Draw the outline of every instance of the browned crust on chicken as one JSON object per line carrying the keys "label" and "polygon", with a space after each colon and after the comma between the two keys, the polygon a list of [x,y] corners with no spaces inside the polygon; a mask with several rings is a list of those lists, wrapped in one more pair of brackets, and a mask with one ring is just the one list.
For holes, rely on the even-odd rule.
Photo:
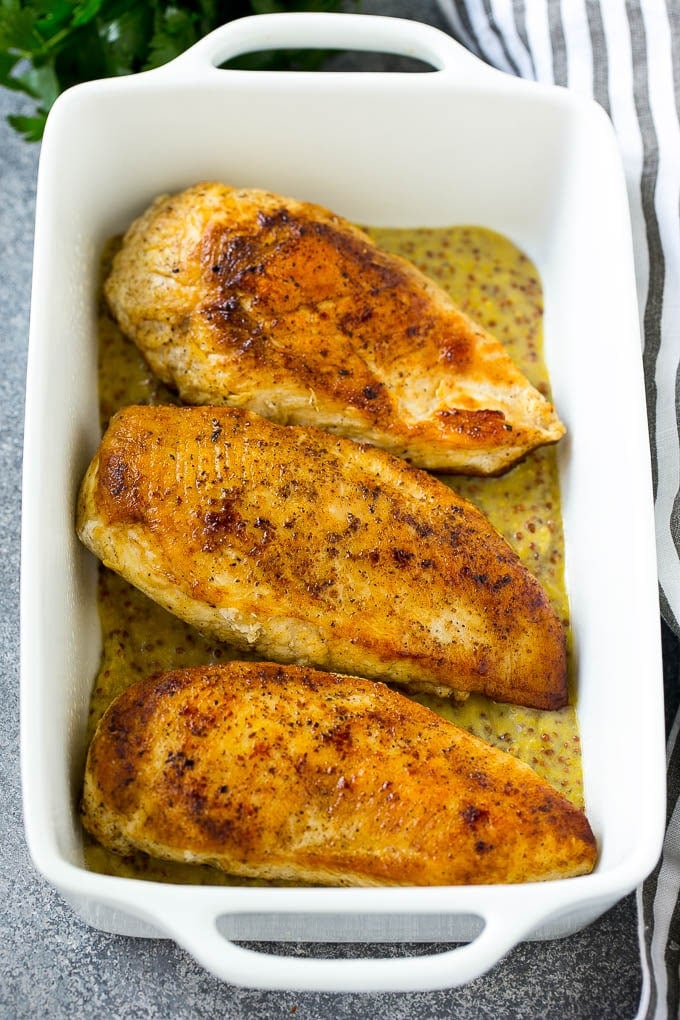
{"label": "browned crust on chicken", "polygon": [[78,532],[85,544],[109,566],[174,613],[206,633],[262,657],[406,684],[411,688],[452,695],[456,691],[479,691],[493,698],[541,708],[560,708],[567,700],[565,633],[541,586],[480,511],[431,476],[382,451],[309,428],[279,426],[236,408],[128,407],[115,416],[86,475],[79,499]]}
{"label": "browned crust on chicken", "polygon": [[225,404],[245,407],[282,424],[312,425],[372,443],[428,469],[487,474],[502,471],[536,446],[557,441],[565,431],[552,406],[522,375],[499,342],[461,312],[443,290],[403,259],[380,250],[364,232],[324,208],[260,190],[237,189],[206,182],[158,200],[129,228],[104,289],[110,306],[125,333],[140,347],[154,372],[191,404]]}
{"label": "browned crust on chicken", "polygon": [[83,824],[105,846],[123,855],[138,850],[169,860],[211,865],[236,875],[334,885],[434,885],[536,881],[588,873],[594,865],[597,846],[586,817],[525,765],[379,683],[291,666],[234,662],[225,665],[179,670],[138,682],[122,694],[104,715],[89,749],[83,799]]}

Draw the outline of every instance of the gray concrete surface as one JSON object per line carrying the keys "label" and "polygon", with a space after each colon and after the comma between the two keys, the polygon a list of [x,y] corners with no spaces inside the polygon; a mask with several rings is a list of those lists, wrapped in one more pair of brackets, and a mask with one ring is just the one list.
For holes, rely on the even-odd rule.
{"label": "gray concrete surface", "polygon": [[[23,411],[35,189],[39,147],[24,144],[6,125],[5,114],[23,105],[16,96],[0,93],[0,390],[0,679],[2,698],[0,726],[0,1018],[119,1018],[185,1020],[204,1018],[372,1018],[426,1020],[441,1018],[626,1018],[635,1016],[640,990],[635,904],[630,896],[588,929],[559,942],[522,944],[486,976],[461,989],[423,994],[339,995],[261,992],[221,985],[170,942],[139,940],[103,934],[84,925],[34,871],[25,845],[22,823],[18,737],[19,715],[19,561]],[[372,3],[363,4],[364,11],[417,16],[437,23],[436,6],[430,3]],[[339,952],[353,956],[404,952],[404,947],[347,947]],[[309,947],[293,945],[276,950],[297,955],[309,952]],[[332,953],[335,947],[312,947],[318,955]]]}

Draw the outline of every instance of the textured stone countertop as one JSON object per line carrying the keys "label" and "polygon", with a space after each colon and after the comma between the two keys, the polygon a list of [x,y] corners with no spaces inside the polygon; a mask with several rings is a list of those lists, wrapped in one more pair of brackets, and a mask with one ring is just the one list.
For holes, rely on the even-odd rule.
{"label": "textured stone countertop", "polygon": [[[170,941],[139,940],[100,933],[84,924],[34,870],[23,838],[19,754],[19,593],[22,436],[36,178],[39,148],[20,141],[5,123],[5,113],[22,107],[19,99],[0,92],[0,334],[2,349],[0,380],[0,563],[2,712],[0,730],[0,1018],[8,1018],[168,1018],[174,1020],[209,1018],[375,1018],[433,1020],[437,1018],[627,1018],[635,1015],[640,992],[635,903],[629,896],[585,931],[559,941],[521,944],[486,976],[461,989],[428,993],[345,995],[255,991],[220,984]],[[364,3],[364,11],[415,16],[438,23],[434,3],[375,3]],[[354,956],[402,953],[404,947],[346,947],[339,952]],[[284,951],[298,955],[309,950],[295,943]],[[315,947],[319,953],[331,955],[332,947]],[[26,499],[40,498],[38,493],[27,493]]]}

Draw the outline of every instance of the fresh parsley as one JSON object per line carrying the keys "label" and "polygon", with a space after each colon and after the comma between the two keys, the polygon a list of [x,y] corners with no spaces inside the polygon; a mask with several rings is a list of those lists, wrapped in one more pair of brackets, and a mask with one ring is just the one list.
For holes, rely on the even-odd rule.
{"label": "fresh parsley", "polygon": [[[292,10],[334,10],[342,6],[339,0],[311,0],[307,2],[285,3],[273,0],[124,0],[0,0],[0,86],[27,94],[34,102],[35,108],[30,116],[9,116],[10,123],[26,140],[37,141],[41,138],[49,109],[60,92],[73,85],[88,80],[128,74],[156,67],[174,58],[218,25],[243,16]],[[319,51],[284,51],[251,54],[227,65],[258,69],[287,68],[314,69],[324,57]]]}

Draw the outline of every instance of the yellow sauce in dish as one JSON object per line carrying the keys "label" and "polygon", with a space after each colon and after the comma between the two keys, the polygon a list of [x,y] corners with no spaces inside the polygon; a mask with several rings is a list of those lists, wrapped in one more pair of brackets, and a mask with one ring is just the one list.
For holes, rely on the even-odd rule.
{"label": "yellow sauce in dish", "polygon": [[[542,352],[542,289],[535,266],[509,240],[489,230],[470,226],[441,229],[364,228],[382,248],[408,258],[451,294],[457,304],[498,337],[533,384],[549,396],[549,382]],[[116,575],[100,567],[99,608],[103,639],[102,661],[91,699],[88,740],[107,705],[129,685],[142,677],[167,669],[217,662],[244,655],[203,637],[187,624],[177,620]],[[442,479],[458,492],[478,505],[515,549],[526,566],[538,577],[568,630],[569,611],[564,579],[564,549],[556,453],[553,447],[537,450],[503,476],[490,479],[448,475]],[[497,703],[476,694],[461,702],[418,695],[417,700],[492,744],[524,760],[574,804],[583,807],[580,745],[574,707],[548,712]],[[125,339],[102,306],[99,337],[100,364],[99,380],[102,429],[119,406],[136,403],[177,403],[176,397],[154,378],[136,347]],[[125,859],[105,850],[85,835],[86,865],[96,872],[178,883],[225,884],[258,884],[231,877],[211,868],[165,863],[140,854]],[[117,243],[112,241],[103,259],[104,273]]]}

